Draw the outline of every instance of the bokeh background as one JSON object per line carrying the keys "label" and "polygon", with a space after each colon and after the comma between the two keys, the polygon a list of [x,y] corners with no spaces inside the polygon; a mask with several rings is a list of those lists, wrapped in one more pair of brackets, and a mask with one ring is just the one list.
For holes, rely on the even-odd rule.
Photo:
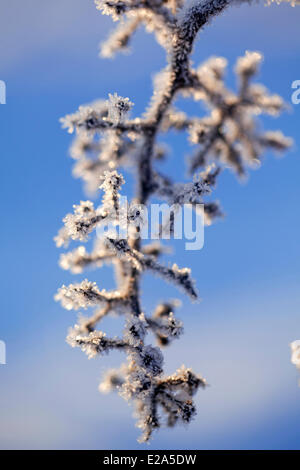
{"label": "bokeh background", "polygon": [[[76,110],[79,105],[115,91],[135,102],[134,114],[141,114],[151,94],[153,74],[165,65],[164,53],[151,36],[140,30],[134,38],[132,55],[117,57],[114,61],[98,59],[98,42],[106,36],[114,24],[96,10],[92,0],[55,0],[51,2],[36,0],[7,0],[0,3],[0,78],[7,83],[7,105],[0,105],[1,197],[1,304],[0,337],[7,344],[7,365],[0,365],[0,447],[6,449],[300,449],[300,401],[299,374],[290,361],[289,342],[300,337],[299,254],[300,225],[299,221],[300,173],[299,151],[300,105],[294,106],[278,120],[264,119],[265,128],[280,129],[295,139],[295,146],[283,160],[267,154],[262,169],[252,172],[246,184],[240,184],[230,171],[223,173],[216,193],[228,217],[205,231],[205,247],[199,252],[185,252],[183,244],[177,243],[171,260],[191,267],[202,298],[201,304],[190,304],[186,299],[178,315],[185,323],[185,336],[165,351],[167,373],[172,372],[183,363],[204,375],[211,386],[197,395],[198,416],[190,426],[160,431],[148,446],[136,444],[139,431],[135,428],[131,408],[117,395],[100,395],[97,388],[101,374],[112,365],[117,366],[124,359],[118,354],[89,361],[81,351],[71,349],[65,342],[66,331],[75,321],[75,314],[64,310],[53,301],[53,295],[59,286],[75,279],[57,266],[59,252],[52,243],[62,218],[84,195],[81,182],[71,177],[72,161],[67,155],[71,138],[59,125],[58,118]],[[230,66],[246,50],[261,50],[266,57],[259,79],[291,103],[291,83],[300,77],[300,37],[299,32],[300,10],[286,5],[266,7],[260,4],[229,9],[201,33],[194,54],[196,64],[212,55],[227,56]],[[176,290],[156,279],[146,277],[143,289],[143,304],[149,312],[159,300],[178,297]],[[172,135],[173,150],[165,170],[181,181],[184,173],[184,156],[190,150],[184,136]],[[106,268],[86,275],[101,287],[111,287],[110,270]],[[121,326],[116,318],[102,325],[106,331],[121,331]],[[203,114],[202,108],[187,103],[187,109]],[[229,71],[228,82],[234,87],[234,75]]]}

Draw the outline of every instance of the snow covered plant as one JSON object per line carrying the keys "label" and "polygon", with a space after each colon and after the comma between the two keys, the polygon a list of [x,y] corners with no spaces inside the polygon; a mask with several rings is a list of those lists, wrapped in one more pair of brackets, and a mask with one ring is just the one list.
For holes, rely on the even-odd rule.
{"label": "snow covered plant", "polygon": [[[76,131],[76,136],[71,148],[71,156],[75,160],[74,175],[83,179],[88,191],[93,192],[99,188],[103,191],[102,203],[96,208],[91,201],[82,201],[63,219],[64,225],[55,239],[58,246],[67,246],[70,240],[85,242],[93,230],[108,222],[112,225],[133,222],[134,228],[126,238],[111,237],[109,231],[97,237],[93,251],[87,252],[83,245],[61,256],[60,266],[74,273],[81,273],[85,267],[99,267],[104,263],[111,263],[117,274],[116,289],[109,291],[99,288],[96,283],[86,280],[60,288],[55,298],[68,310],[94,308],[94,313],[88,318],[81,316],[74,328],[70,330],[67,340],[72,347],[79,347],[91,358],[115,349],[124,352],[128,360],[120,369],[109,371],[100,386],[101,391],[118,390],[123,397],[134,401],[139,426],[142,430],[141,441],[148,441],[155,430],[164,424],[172,426],[179,422],[188,423],[196,413],[193,397],[198,389],[206,386],[205,379],[183,366],[171,376],[164,376],[162,348],[181,336],[184,327],[175,315],[176,302],[169,301],[159,304],[152,314],[148,314],[141,305],[140,288],[143,273],[149,271],[174,284],[196,301],[198,295],[189,269],[162,265],[158,258],[165,251],[159,242],[144,244],[137,235],[141,210],[130,210],[125,221],[120,218],[120,190],[125,181],[118,169],[130,165],[135,169],[136,183],[135,207],[148,205],[154,197],[170,204],[204,203],[205,220],[208,225],[222,214],[218,203],[205,197],[212,192],[222,168],[231,168],[241,177],[248,167],[259,165],[264,150],[285,151],[291,144],[291,140],[278,131],[262,131],[256,119],[259,114],[278,115],[284,108],[283,100],[277,95],[271,95],[264,86],[252,82],[263,58],[259,52],[248,52],[237,60],[235,71],[238,81],[237,92],[226,88],[224,78],[227,64],[224,58],[214,57],[193,68],[190,58],[197,33],[216,15],[232,4],[241,3],[235,0],[96,0],[97,9],[120,23],[117,29],[101,47],[102,56],[107,57],[126,50],[132,34],[141,25],[154,34],[158,42],[166,50],[167,64],[155,79],[153,96],[145,113],[139,118],[129,118],[132,102],[114,93],[106,100],[102,100],[80,107],[78,111],[62,119],[63,126],[71,132]],[[191,173],[200,172],[191,182],[175,183],[159,169],[161,159],[165,157],[165,150],[157,142],[158,137],[172,129],[186,132],[195,148],[188,165]],[[97,328],[102,318],[113,313],[122,314],[125,320],[124,333],[119,337],[109,337]],[[175,107],[177,97],[188,97],[203,103],[208,111],[204,117],[191,117]],[[151,331],[157,339],[158,346],[147,345],[146,336]]]}

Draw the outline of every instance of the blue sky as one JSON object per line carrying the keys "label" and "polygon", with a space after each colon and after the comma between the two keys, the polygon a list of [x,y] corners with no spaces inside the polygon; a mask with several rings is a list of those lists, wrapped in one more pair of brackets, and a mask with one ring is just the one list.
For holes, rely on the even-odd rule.
{"label": "blue sky", "polygon": [[[58,118],[75,110],[81,104],[115,91],[135,102],[134,114],[141,114],[151,94],[151,78],[164,64],[164,54],[150,35],[140,32],[136,35],[130,56],[119,56],[113,61],[100,60],[97,56],[99,43],[114,25],[96,11],[92,0],[64,0],[48,2],[11,0],[2,3],[0,18],[1,51],[0,78],[7,84],[7,105],[0,105],[1,197],[2,215],[1,246],[2,250],[0,339],[7,343],[7,366],[0,366],[0,448],[64,448],[133,449],[139,447],[131,409],[119,396],[98,394],[97,387],[101,372],[123,360],[118,354],[90,361],[79,351],[71,349],[64,341],[67,328],[75,322],[75,314],[65,311],[53,301],[53,295],[61,284],[71,282],[72,276],[57,267],[59,252],[52,243],[62,218],[84,195],[80,182],[71,177],[72,162],[67,155],[71,138],[59,125]],[[183,363],[204,375],[211,386],[197,396],[198,416],[190,427],[162,431],[154,437],[149,448],[220,449],[293,449],[300,448],[300,389],[297,385],[299,374],[289,361],[289,342],[300,337],[299,300],[299,195],[299,153],[300,105],[291,107],[280,119],[264,119],[265,128],[280,129],[295,140],[295,146],[282,160],[268,154],[261,169],[252,172],[246,184],[239,183],[231,172],[224,172],[216,192],[227,215],[225,219],[205,231],[205,247],[199,253],[185,252],[180,242],[170,260],[191,268],[202,298],[200,305],[185,301],[178,314],[185,324],[185,336],[165,351],[167,372],[172,372]],[[273,91],[279,93],[290,103],[291,83],[299,78],[300,40],[299,31],[300,9],[285,6],[246,6],[229,10],[201,33],[193,59],[196,64],[212,55],[224,55],[232,66],[236,58],[247,50],[260,50],[266,57],[259,79]],[[147,312],[155,306],[152,291],[157,292],[157,300],[178,297],[176,290],[156,279],[146,277],[143,288],[143,302]],[[173,136],[173,153],[167,167],[174,178],[181,179],[184,172],[184,158],[189,149],[183,136]],[[101,287],[109,286],[109,269],[86,274]],[[114,320],[103,323],[103,329],[113,331],[121,326]],[[234,85],[232,72],[228,76],[229,84]]]}

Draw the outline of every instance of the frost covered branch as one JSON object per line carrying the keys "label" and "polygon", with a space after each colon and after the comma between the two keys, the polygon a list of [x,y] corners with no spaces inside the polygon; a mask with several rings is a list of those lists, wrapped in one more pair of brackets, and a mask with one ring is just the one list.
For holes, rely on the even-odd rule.
{"label": "frost covered branch", "polygon": [[[259,114],[277,116],[285,107],[281,98],[268,92],[263,86],[253,82],[262,60],[259,52],[248,52],[236,62],[237,91],[230,90],[225,84],[226,60],[216,56],[193,68],[190,58],[198,31],[231,4],[243,3],[241,0],[96,0],[97,9],[120,23],[116,30],[101,46],[101,56],[108,57],[128,49],[132,35],[141,25],[154,34],[158,42],[166,51],[167,65],[155,78],[153,96],[144,114],[137,118],[129,118],[134,103],[116,93],[110,94],[108,100],[102,100],[80,107],[78,111],[63,118],[62,125],[71,133],[77,131],[69,153],[75,161],[74,176],[82,178],[88,191],[93,194],[100,188],[103,193],[101,204],[96,209],[91,201],[81,201],[63,220],[64,225],[55,239],[58,246],[67,246],[71,240],[85,242],[96,228],[98,235],[94,248],[89,254],[83,245],[60,256],[60,267],[79,274],[87,267],[97,268],[107,263],[112,265],[117,275],[115,290],[108,291],[87,280],[62,287],[55,297],[67,309],[96,309],[90,317],[79,316],[77,324],[70,330],[67,340],[72,347],[79,347],[91,358],[115,349],[124,353],[128,361],[118,370],[112,370],[105,377],[99,388],[103,393],[116,388],[122,396],[135,402],[138,425],[142,431],[141,441],[148,441],[155,430],[164,424],[172,426],[179,422],[188,423],[196,413],[193,397],[197,390],[207,384],[202,377],[183,367],[169,377],[164,376],[162,348],[181,336],[184,324],[175,317],[176,302],[170,301],[159,304],[151,316],[147,314],[141,304],[140,287],[143,274],[149,272],[169,281],[195,300],[198,295],[189,269],[163,265],[157,258],[165,251],[159,243],[143,245],[139,233],[139,224],[143,216],[141,209],[130,210],[126,216],[121,216],[120,193],[124,180],[118,169],[129,165],[136,169],[137,191],[133,203],[136,208],[150,204],[153,197],[166,201],[177,209],[188,203],[196,210],[198,203],[204,203],[205,224],[210,224],[222,214],[218,201],[206,200],[212,193],[222,169],[231,167],[239,176],[244,175],[249,167],[258,165],[266,149],[281,152],[289,148],[292,142],[279,131],[263,131],[257,120]],[[198,172],[190,182],[174,182],[159,170],[159,162],[167,154],[156,138],[172,129],[186,132],[194,149],[190,159],[190,173]],[[126,318],[122,337],[107,337],[105,333],[97,329],[101,320],[112,313]],[[207,113],[202,116],[188,116],[174,105],[179,96],[192,98],[203,105]],[[105,224],[120,228],[129,223],[134,224],[127,237],[112,237],[109,231],[98,232]],[[147,332],[152,332],[159,344],[155,347],[146,343]],[[300,356],[295,346],[293,358]]]}

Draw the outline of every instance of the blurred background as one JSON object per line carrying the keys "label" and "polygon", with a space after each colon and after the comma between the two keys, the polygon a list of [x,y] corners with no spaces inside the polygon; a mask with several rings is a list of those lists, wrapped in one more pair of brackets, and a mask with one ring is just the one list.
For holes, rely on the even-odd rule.
{"label": "blurred background", "polygon": [[[248,182],[241,184],[229,170],[221,176],[216,193],[226,214],[225,219],[206,229],[204,248],[198,252],[185,252],[183,243],[177,242],[170,260],[191,268],[202,299],[201,304],[191,304],[186,299],[177,315],[185,324],[185,336],[165,350],[166,373],[172,373],[183,363],[203,375],[211,386],[197,394],[198,415],[190,426],[160,431],[147,447],[136,442],[140,430],[134,427],[133,410],[117,395],[100,395],[97,388],[102,373],[111,366],[118,366],[124,359],[118,354],[89,360],[80,350],[71,349],[65,342],[66,330],[76,322],[75,312],[65,312],[52,298],[59,286],[73,281],[74,277],[58,268],[59,253],[52,240],[61,225],[61,220],[84,195],[81,182],[71,177],[72,160],[67,156],[71,138],[60,126],[58,118],[77,109],[79,105],[115,92],[135,102],[134,115],[142,113],[151,94],[153,77],[165,64],[164,54],[151,35],[139,30],[132,45],[132,55],[119,55],[113,61],[98,59],[98,43],[105,38],[114,25],[96,9],[92,0],[55,0],[51,2],[36,0],[9,0],[0,2],[0,77],[7,85],[7,105],[0,105],[1,199],[1,304],[0,337],[7,344],[7,365],[0,365],[0,448],[8,449],[300,449],[300,403],[299,372],[290,362],[289,342],[300,338],[299,254],[300,224],[299,220],[300,172],[299,150],[300,106],[291,105],[291,83],[300,78],[300,10],[286,5],[268,7],[256,5],[230,9],[202,32],[196,46],[193,60],[196,65],[212,55],[226,56],[232,68],[236,59],[247,50],[261,50],[265,59],[259,79],[272,91],[281,94],[290,105],[290,110],[278,119],[263,119],[265,129],[279,129],[295,139],[295,146],[282,160],[267,154],[262,168],[251,172]],[[143,285],[143,305],[148,313],[161,300],[180,296],[174,288],[147,276]],[[172,135],[168,142],[174,146],[166,168],[175,179],[183,181],[185,154],[191,151],[184,135]],[[108,267],[98,271],[76,276],[77,281],[87,277],[101,287],[112,287],[112,278]],[[117,318],[103,323],[103,330],[110,332],[121,331],[122,325]],[[201,107],[187,103],[187,110],[203,114]],[[227,82],[234,87],[234,74],[230,70]]]}

